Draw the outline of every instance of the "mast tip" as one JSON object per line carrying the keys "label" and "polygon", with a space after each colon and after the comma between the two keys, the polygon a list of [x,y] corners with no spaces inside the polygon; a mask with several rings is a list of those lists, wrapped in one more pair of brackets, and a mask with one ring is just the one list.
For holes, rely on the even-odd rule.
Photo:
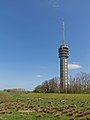
{"label": "mast tip", "polygon": [[64,32],[64,19],[62,19],[62,44],[64,44],[64,37],[65,39]]}

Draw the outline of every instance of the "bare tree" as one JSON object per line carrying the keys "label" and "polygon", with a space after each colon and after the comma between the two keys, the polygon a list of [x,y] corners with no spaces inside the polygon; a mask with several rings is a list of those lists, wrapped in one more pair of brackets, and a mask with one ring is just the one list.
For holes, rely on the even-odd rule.
{"label": "bare tree", "polygon": [[75,93],[85,92],[89,92],[87,91],[90,90],[90,74],[83,72],[79,72],[81,73],[77,73],[73,78],[70,78],[70,87],[71,91],[75,91]]}

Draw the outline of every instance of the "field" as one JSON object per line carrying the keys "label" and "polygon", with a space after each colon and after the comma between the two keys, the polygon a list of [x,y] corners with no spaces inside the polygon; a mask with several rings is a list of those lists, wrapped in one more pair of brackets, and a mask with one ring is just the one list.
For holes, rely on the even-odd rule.
{"label": "field", "polygon": [[90,120],[90,94],[52,94],[34,93],[30,93],[12,92],[0,92],[0,120]]}

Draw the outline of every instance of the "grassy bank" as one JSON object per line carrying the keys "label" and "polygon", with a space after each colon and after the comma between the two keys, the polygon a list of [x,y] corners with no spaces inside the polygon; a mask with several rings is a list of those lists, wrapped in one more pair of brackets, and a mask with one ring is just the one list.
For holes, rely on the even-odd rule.
{"label": "grassy bank", "polygon": [[71,120],[69,119],[76,120],[83,120],[90,119],[90,94],[51,94],[35,93],[31,93],[13,92],[0,92],[0,120],[60,120]]}

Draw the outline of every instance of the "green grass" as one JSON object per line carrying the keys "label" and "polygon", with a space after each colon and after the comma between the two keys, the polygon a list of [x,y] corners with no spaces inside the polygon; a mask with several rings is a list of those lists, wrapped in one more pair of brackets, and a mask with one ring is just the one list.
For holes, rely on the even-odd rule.
{"label": "green grass", "polygon": [[[60,120],[68,120],[71,118],[73,118],[75,120],[79,120],[80,118],[84,118],[88,117],[90,120],[90,94],[54,94],[36,93],[30,93],[12,92],[0,92],[0,120]],[[71,116],[70,113],[73,113]],[[78,116],[82,115],[81,116],[81,117]],[[85,114],[86,113],[88,114]]]}

